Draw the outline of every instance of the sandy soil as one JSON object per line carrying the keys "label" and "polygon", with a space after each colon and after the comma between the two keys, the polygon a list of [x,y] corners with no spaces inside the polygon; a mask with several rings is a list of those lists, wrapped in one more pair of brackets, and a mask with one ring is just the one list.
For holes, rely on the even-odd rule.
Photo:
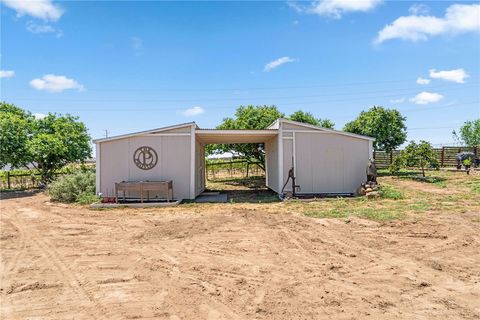
{"label": "sandy soil", "polygon": [[344,219],[314,219],[292,212],[276,213],[282,204],[253,204],[189,205],[180,208],[132,210],[126,209],[94,211],[80,207],[51,204],[43,194],[1,201],[1,293],[1,319],[14,319],[254,319],[478,319],[480,315],[480,257],[479,212],[447,214],[428,213],[424,218],[381,223],[356,218]]}

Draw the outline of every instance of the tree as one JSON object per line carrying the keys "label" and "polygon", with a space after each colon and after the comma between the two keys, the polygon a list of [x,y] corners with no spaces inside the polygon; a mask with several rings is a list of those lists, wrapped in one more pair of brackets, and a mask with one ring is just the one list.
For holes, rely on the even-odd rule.
{"label": "tree", "polygon": [[295,121],[305,123],[325,128],[328,128],[333,129],[334,127],[334,123],[330,120],[328,119],[316,118],[311,113],[302,111],[303,110],[299,110],[295,112],[289,117],[289,119]]}
{"label": "tree", "polygon": [[[276,106],[265,106],[267,105],[259,106],[247,105],[249,106],[241,106],[236,109],[235,116],[232,118],[229,117],[224,119],[217,129],[265,129],[278,118],[284,117],[284,114],[279,111]],[[246,144],[224,144],[207,146],[207,153],[216,153],[231,152],[236,153],[244,157],[247,161],[254,162],[258,162],[261,168],[265,169],[264,163],[265,159],[264,145],[261,143],[248,143]]]}
{"label": "tree", "polygon": [[412,141],[401,151],[399,157],[396,158],[390,169],[393,172],[397,172],[402,167],[414,167],[419,166],[422,171],[422,176],[425,177],[425,169],[428,165],[428,167],[438,168],[439,166],[437,158],[434,150],[430,143],[425,141],[421,140],[418,144]]}
{"label": "tree", "polygon": [[460,135],[459,137],[455,130],[452,132],[454,139],[469,147],[480,146],[480,118],[472,121],[467,121],[461,126],[460,131]]}
{"label": "tree", "polygon": [[28,156],[27,147],[28,138],[31,133],[33,117],[30,113],[26,112],[12,104],[0,102],[0,167],[4,168],[7,164],[14,168],[25,166],[30,160]]}
{"label": "tree", "polygon": [[407,137],[405,122],[406,118],[401,115],[400,112],[394,109],[389,109],[379,106],[375,106],[367,111],[362,111],[356,119],[346,124],[343,131],[369,136],[375,138],[374,146],[375,150],[385,151],[389,152],[395,149],[405,142]]}
{"label": "tree", "polygon": [[86,126],[75,117],[68,115],[49,114],[44,119],[35,119],[30,113],[12,105],[2,103],[0,107],[0,131],[1,153],[0,164],[9,164],[15,167],[20,167],[30,163],[40,171],[42,182],[48,182],[52,180],[54,172],[69,163],[78,161],[82,162],[91,155],[90,139]]}

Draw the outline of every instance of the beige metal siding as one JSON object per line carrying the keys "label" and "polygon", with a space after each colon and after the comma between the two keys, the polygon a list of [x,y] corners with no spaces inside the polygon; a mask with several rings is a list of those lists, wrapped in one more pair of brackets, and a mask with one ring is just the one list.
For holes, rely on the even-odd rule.
{"label": "beige metal siding", "polygon": [[[283,122],[282,125],[283,130],[315,130],[310,128],[304,126],[300,124],[296,124],[285,122]],[[321,130],[319,127],[318,130]]]}
{"label": "beige metal siding", "polygon": [[[177,136],[179,135],[165,136],[156,135],[151,137],[142,136],[134,137],[111,141],[101,143],[100,154],[100,192],[106,195],[113,195],[114,191],[114,183],[122,181],[157,180],[173,180],[173,189],[175,198],[186,199],[190,198],[190,136]],[[137,167],[133,161],[133,155],[136,149],[142,146],[148,146],[153,148],[157,152],[158,158],[157,166],[149,170],[143,170]]]}
{"label": "beige metal siding", "polygon": [[336,134],[322,133],[306,133],[296,132],[295,135],[296,174],[297,182],[300,186],[299,193],[353,193],[360,184],[365,181],[365,169],[368,161],[369,153],[369,141]]}
{"label": "beige metal siding", "polygon": [[265,142],[266,162],[266,175],[267,175],[266,179],[267,187],[278,193],[280,192],[279,188],[278,173],[278,155],[279,157],[278,148],[278,136],[270,139]]}
{"label": "beige metal siding", "polygon": [[178,128],[171,129],[167,130],[163,130],[158,133],[190,133],[192,124],[188,124],[188,125]]}

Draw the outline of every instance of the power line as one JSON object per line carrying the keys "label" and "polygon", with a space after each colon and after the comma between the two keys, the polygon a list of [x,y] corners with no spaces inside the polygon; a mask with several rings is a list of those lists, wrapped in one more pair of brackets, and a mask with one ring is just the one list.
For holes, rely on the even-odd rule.
{"label": "power line", "polygon": [[[363,81],[340,83],[319,84],[301,85],[295,85],[264,87],[246,87],[214,88],[202,88],[198,87],[194,88],[178,88],[158,87],[151,89],[129,88],[100,89],[89,89],[88,91],[98,92],[105,91],[114,92],[118,91],[122,92],[133,91],[156,91],[154,92],[163,91],[243,91],[248,90],[252,91],[257,90],[295,89],[312,88],[327,88],[349,86],[364,85],[389,83],[410,82],[416,82],[417,78],[405,78],[403,79],[377,80],[375,81]],[[478,75],[480,73],[473,72],[469,72],[470,76]]]}
{"label": "power line", "polygon": [[[179,103],[197,103],[204,102],[227,101],[257,100],[261,99],[266,100],[291,99],[306,98],[319,98],[333,96],[354,96],[356,98],[328,100],[319,100],[318,103],[345,102],[369,99],[388,98],[393,98],[405,95],[407,92],[391,94],[380,96],[374,96],[362,97],[358,95],[373,93],[391,92],[393,90],[383,90],[381,91],[350,93],[325,94],[317,95],[286,96],[276,97],[248,97],[207,99],[203,98],[195,99],[144,99],[132,98],[132,100],[124,99],[52,99],[30,98],[16,98],[16,100],[23,101],[42,101],[87,102],[105,103],[112,102],[155,102],[159,103],[163,102],[172,103],[176,102]],[[480,85],[469,85],[471,86],[451,87],[447,87],[442,91],[449,91],[463,89],[468,89],[473,87],[477,87]],[[414,90],[409,88],[404,88],[402,89],[394,89],[397,90]],[[444,88],[445,86],[441,87],[430,87],[433,89]],[[303,102],[294,102],[293,104],[298,104]],[[273,104],[281,104],[277,102]]]}

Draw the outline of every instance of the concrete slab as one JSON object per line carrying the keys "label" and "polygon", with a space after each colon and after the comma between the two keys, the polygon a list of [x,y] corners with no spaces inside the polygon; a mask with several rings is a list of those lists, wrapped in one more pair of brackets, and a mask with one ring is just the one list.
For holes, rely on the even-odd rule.
{"label": "concrete slab", "polygon": [[90,208],[96,209],[105,208],[115,208],[124,207],[141,208],[160,207],[164,207],[175,206],[181,203],[182,199],[178,200],[177,200],[169,202],[148,202],[140,203],[136,202],[128,203],[95,203],[90,205]]}
{"label": "concrete slab", "polygon": [[226,203],[228,200],[228,195],[226,194],[220,194],[212,195],[214,194],[210,195],[199,195],[195,200],[195,202],[200,203]]}

